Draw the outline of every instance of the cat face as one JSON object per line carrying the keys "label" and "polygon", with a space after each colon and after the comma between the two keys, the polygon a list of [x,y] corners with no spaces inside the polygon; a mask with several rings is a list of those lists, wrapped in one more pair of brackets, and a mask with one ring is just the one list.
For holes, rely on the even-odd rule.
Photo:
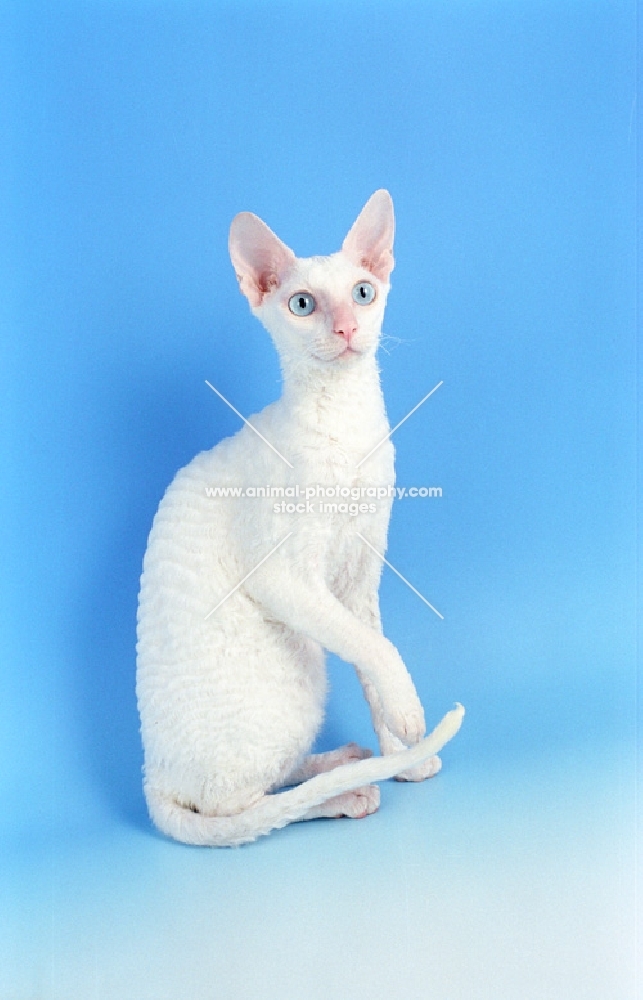
{"label": "cat face", "polygon": [[389,193],[380,189],[370,198],[344,241],[341,251],[328,257],[298,258],[257,216],[243,212],[233,220],[230,233],[230,254],[242,291],[248,299],[252,310],[271,334],[283,361],[306,361],[320,366],[357,364],[360,358],[373,354],[377,347],[393,263],[392,249],[394,230],[393,205]]}
{"label": "cat face", "polygon": [[281,357],[294,358],[302,354],[322,363],[354,364],[361,356],[375,352],[380,333],[388,286],[363,267],[356,267],[341,251],[333,256],[295,260],[278,285],[268,293],[253,311],[272,335]]}

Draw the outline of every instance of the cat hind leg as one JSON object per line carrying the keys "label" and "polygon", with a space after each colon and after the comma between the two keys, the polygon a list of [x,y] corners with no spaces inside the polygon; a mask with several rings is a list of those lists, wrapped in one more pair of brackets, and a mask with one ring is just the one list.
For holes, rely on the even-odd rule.
{"label": "cat hind leg", "polygon": [[325,816],[341,816],[362,817],[376,810],[379,803],[379,790],[373,784],[406,771],[411,771],[436,754],[459,730],[465,712],[460,704],[447,713],[430,735],[413,747],[382,757],[362,758],[318,774],[303,783],[277,794],[265,794],[240,812],[232,815],[204,815],[184,806],[155,786],[148,774],[145,785],[146,798],[151,817],[158,828],[168,835],[184,843],[217,846],[234,846],[253,841],[258,837],[297,821]]}
{"label": "cat hind leg", "polygon": [[[355,743],[350,743],[333,751],[309,755],[296,770],[291,773],[284,785],[293,785],[303,782],[316,775],[355,761],[372,757],[374,753],[369,749],[361,747]],[[409,782],[419,782],[435,776],[441,770],[442,762],[438,755],[434,755],[417,766],[408,769],[394,776],[396,781]],[[403,744],[391,736],[390,742],[385,752],[392,753],[405,748]]]}
{"label": "cat hind leg", "polygon": [[374,752],[369,749],[360,747],[357,743],[352,742],[335,750],[317,754],[312,754],[305,758],[301,764],[290,773],[283,785],[291,785],[298,784],[322,773],[327,772],[345,764],[372,757]]}
{"label": "cat hind leg", "polygon": [[380,804],[380,788],[376,785],[367,785],[333,797],[312,808],[302,819],[309,820],[320,818],[341,818],[346,817],[356,819],[360,819],[376,812]]}

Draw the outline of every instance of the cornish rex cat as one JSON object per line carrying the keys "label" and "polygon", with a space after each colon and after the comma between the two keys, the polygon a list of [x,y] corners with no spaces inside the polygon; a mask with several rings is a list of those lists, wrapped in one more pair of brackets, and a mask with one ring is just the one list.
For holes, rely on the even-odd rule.
{"label": "cornish rex cat", "polygon": [[[241,430],[183,468],[168,488],[154,520],[145,557],[139,602],[137,692],[145,754],[145,792],[152,820],[167,834],[186,843],[220,846],[239,845],[295,821],[319,817],[363,817],[379,808],[379,788],[372,783],[394,776],[413,781],[432,776],[441,767],[436,752],[458,731],[464,710],[458,704],[426,739],[424,715],[414,685],[396,648],[381,632],[378,591],[394,484],[394,453],[381,390],[376,355],[393,262],[394,215],[390,194],[380,189],[369,199],[337,254],[300,260],[257,216],[241,212],[232,222],[229,244],[233,266],[251,309],[272,336],[282,364],[283,396],[244,424]],[[324,650],[329,650],[354,665],[368,701],[383,757],[352,744],[328,753],[309,755],[322,722],[326,690]],[[363,503],[327,505],[320,497],[343,494]],[[313,485],[315,500],[297,498],[297,489]],[[269,484],[260,500],[251,484]]]}

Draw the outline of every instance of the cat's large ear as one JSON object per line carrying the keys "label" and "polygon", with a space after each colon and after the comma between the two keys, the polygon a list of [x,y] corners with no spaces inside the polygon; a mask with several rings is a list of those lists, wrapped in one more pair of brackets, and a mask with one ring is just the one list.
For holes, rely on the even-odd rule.
{"label": "cat's large ear", "polygon": [[283,276],[295,260],[295,255],[270,229],[261,219],[249,212],[241,212],[232,220],[229,237],[229,253],[242,291],[253,307],[260,306],[264,295],[280,285]]}
{"label": "cat's large ear", "polygon": [[392,198],[387,190],[381,189],[373,194],[362,210],[343,243],[342,250],[355,265],[364,267],[382,281],[386,283],[395,264],[392,252],[394,235],[394,215]]}

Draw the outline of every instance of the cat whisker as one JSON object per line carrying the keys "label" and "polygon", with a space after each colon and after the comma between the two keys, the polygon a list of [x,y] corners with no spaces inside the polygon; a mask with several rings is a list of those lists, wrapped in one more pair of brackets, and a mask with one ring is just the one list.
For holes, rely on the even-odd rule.
{"label": "cat whisker", "polygon": [[[401,344],[410,344],[415,342],[408,338],[402,338],[392,335],[382,333],[380,339],[379,346],[383,351],[389,355],[392,353],[393,349]],[[395,345],[390,351],[386,345],[388,343]]]}

